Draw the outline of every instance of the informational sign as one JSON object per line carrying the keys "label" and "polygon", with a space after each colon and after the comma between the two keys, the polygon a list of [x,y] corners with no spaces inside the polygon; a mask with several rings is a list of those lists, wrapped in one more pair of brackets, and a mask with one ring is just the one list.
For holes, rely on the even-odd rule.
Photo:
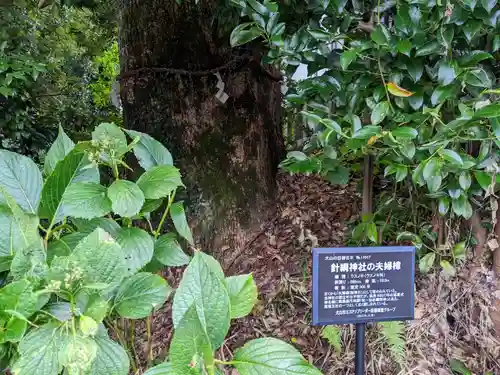
{"label": "informational sign", "polygon": [[348,248],[321,248],[313,249],[313,325],[364,323],[373,321],[410,320],[414,319],[414,291],[415,247],[352,247]]}

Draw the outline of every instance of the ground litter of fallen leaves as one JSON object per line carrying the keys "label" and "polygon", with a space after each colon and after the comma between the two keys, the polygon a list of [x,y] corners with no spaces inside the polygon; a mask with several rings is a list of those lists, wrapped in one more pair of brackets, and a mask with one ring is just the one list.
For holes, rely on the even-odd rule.
{"label": "ground litter of fallen leaves", "polygon": [[[319,178],[311,176],[292,176],[281,174],[279,178],[278,213],[270,222],[264,223],[256,237],[226,271],[227,276],[252,272],[259,288],[259,301],[250,316],[235,321],[218,355],[221,359],[230,360],[233,351],[250,339],[271,335],[295,345],[307,359],[326,374],[354,375],[354,330],[352,326],[342,326],[342,353],[336,353],[320,335],[321,328],[311,326],[311,248],[316,247],[337,247],[346,245],[352,225],[358,217],[361,201],[355,182],[347,186],[334,186]],[[488,268],[470,263],[464,266],[452,280],[444,280],[438,273],[417,277],[416,320],[407,323],[407,366],[401,369],[391,359],[389,351],[376,326],[368,327],[366,374],[373,375],[413,374],[418,375],[453,375],[448,365],[451,357],[463,361],[477,375],[489,372],[500,375],[500,342],[495,337],[488,311],[492,305],[494,277]],[[152,322],[153,342],[152,349],[155,357],[166,358],[172,333],[170,302],[155,314]],[[177,285],[181,269],[167,271],[165,276],[173,285]],[[138,341],[136,349],[142,359],[146,344]],[[144,324],[139,324],[137,337],[144,337]],[[235,370],[227,374],[237,375]]]}

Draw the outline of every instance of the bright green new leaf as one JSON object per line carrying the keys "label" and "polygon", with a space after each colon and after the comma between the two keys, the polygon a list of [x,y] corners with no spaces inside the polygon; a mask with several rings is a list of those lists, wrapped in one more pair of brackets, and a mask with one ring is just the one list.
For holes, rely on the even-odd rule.
{"label": "bright green new leaf", "polygon": [[135,183],[125,180],[118,180],[108,187],[107,195],[111,202],[113,212],[123,217],[132,217],[138,214],[143,206],[145,201],[144,193],[142,191]]}
{"label": "bright green new leaf", "polygon": [[81,332],[85,337],[89,336],[93,336],[97,333],[98,327],[98,323],[92,318],[88,316],[82,315],[79,319],[79,327]]}
{"label": "bright green new leaf", "polygon": [[62,212],[64,216],[68,216],[76,218],[91,219],[107,215],[111,210],[111,202],[106,195],[107,188],[97,183],[87,182],[78,182],[68,186],[62,197],[62,203],[63,207]]}
{"label": "bright green new leaf", "polygon": [[450,362],[450,366],[452,370],[453,371],[458,374],[463,375],[472,375],[472,371],[469,370],[464,364],[464,363],[456,359],[451,359]]}
{"label": "bright green new leaf", "polygon": [[[37,214],[42,188],[42,175],[36,164],[30,158],[5,150],[0,150],[0,188],[4,189],[6,193],[10,195],[25,212],[33,214]],[[0,195],[0,204],[3,200]]]}
{"label": "bright green new leaf", "polygon": [[259,27],[255,22],[249,22],[247,23],[243,23],[234,28],[230,36],[230,44],[233,48],[247,43],[263,35],[265,31]]}
{"label": "bright green new leaf", "polygon": [[157,199],[166,197],[179,187],[183,186],[179,170],[175,167],[167,165],[160,165],[150,169],[140,176],[137,182],[137,184],[143,192],[146,199]]}
{"label": "bright green new leaf", "polygon": [[382,122],[388,114],[390,109],[389,103],[385,101],[378,103],[374,108],[371,114],[371,121],[372,125],[376,125]]}
{"label": "bright green new leaf", "polygon": [[434,252],[430,252],[420,259],[419,264],[419,269],[421,273],[428,273],[431,269],[433,266],[435,261],[436,255]]}
{"label": "bright green new leaf", "polygon": [[213,350],[217,349],[222,343],[229,329],[230,319],[230,301],[228,292],[223,279],[220,267],[215,259],[207,255],[197,251],[185,271],[174,297],[172,316],[174,325],[176,329],[186,313],[194,305],[203,330],[208,334]]}
{"label": "bright green new leaf", "polygon": [[127,354],[123,347],[118,344],[107,337],[98,335],[94,339],[97,346],[97,351],[96,356],[89,370],[85,375],[127,375],[129,372],[129,359]]}
{"label": "bright green new leaf", "polygon": [[163,278],[158,275],[144,273],[138,273],[125,280],[120,286],[114,300],[115,309],[121,316],[130,319],[141,319],[147,317],[153,311],[163,305],[172,291],[172,289]]}
{"label": "bright green new leaf", "polygon": [[173,159],[171,153],[167,150],[165,146],[147,134],[131,130],[123,130],[133,139],[139,136],[139,141],[133,147],[134,153],[141,167],[146,171],[158,165],[173,165]]}
{"label": "bright green new leaf", "polygon": [[159,237],[156,241],[154,245],[154,257],[164,265],[166,266],[175,267],[182,266],[188,264],[190,260],[189,256],[185,254],[177,240],[177,236],[173,233],[169,233]]}
{"label": "bright green new leaf", "polygon": [[440,264],[442,268],[442,275],[443,275],[445,279],[449,279],[455,276],[456,274],[456,269],[446,260],[442,260],[440,263]]}
{"label": "bright green new leaf", "polygon": [[150,262],[153,257],[154,249],[154,242],[152,237],[145,231],[136,227],[127,227],[119,230],[114,238],[120,246],[122,250],[122,255],[125,260],[125,262],[127,269],[127,275],[133,274]]}
{"label": "bright green new leaf", "polygon": [[174,224],[175,228],[179,235],[186,239],[190,243],[188,244],[194,245],[194,240],[190,229],[187,220],[182,201],[171,204],[170,210],[170,215]]}
{"label": "bright green new leaf", "polygon": [[333,130],[336,132],[341,134],[342,132],[342,130],[339,124],[335,121],[331,119],[322,119],[321,122],[323,124],[328,128]]}
{"label": "bright green new leaf", "polygon": [[247,315],[252,311],[253,307],[257,300],[257,287],[252,275],[248,274],[249,275],[239,275],[226,278],[226,284],[230,299],[231,309],[231,319],[241,318]]}
{"label": "bright green new leaf", "polygon": [[300,353],[292,346],[282,341],[272,338],[260,338],[248,342],[241,348],[236,351],[233,358],[235,368],[238,370],[239,375],[258,375],[262,374],[289,375],[294,375],[298,374],[305,375],[321,375],[321,372],[304,359]]}
{"label": "bright green new leaf", "polygon": [[459,154],[456,151],[448,149],[444,149],[440,151],[441,156],[446,160],[450,162],[455,164],[462,165],[463,163],[463,161]]}
{"label": "bright green new leaf", "polygon": [[72,140],[68,137],[60,125],[59,130],[58,136],[55,141],[50,148],[45,157],[44,170],[46,176],[49,176],[54,170],[58,162],[64,159],[69,152],[74,148],[74,144]]}
{"label": "bright green new leaf", "polygon": [[342,352],[341,329],[339,326],[329,325],[323,328],[321,332],[321,337],[327,340],[330,346],[332,346],[335,350],[338,355]]}
{"label": "bright green new leaf", "polygon": [[345,51],[340,55],[340,63],[343,70],[347,70],[350,64],[356,59],[357,55],[357,51],[353,49]]}
{"label": "bright green new leaf", "polygon": [[463,241],[458,243],[452,248],[453,257],[457,260],[463,260],[463,262],[466,258],[466,243]]}
{"label": "bright green new leaf", "polygon": [[99,146],[103,151],[106,158],[110,158],[114,155],[114,158],[118,158],[125,154],[128,150],[127,140],[125,134],[122,129],[113,123],[102,123],[98,125],[92,133],[92,140],[98,143]]}

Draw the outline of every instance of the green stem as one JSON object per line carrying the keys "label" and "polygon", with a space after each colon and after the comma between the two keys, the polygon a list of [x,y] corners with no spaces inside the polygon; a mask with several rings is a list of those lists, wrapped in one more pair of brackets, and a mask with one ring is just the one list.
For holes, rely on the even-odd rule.
{"label": "green stem", "polygon": [[166,207],[159,224],[154,234],[155,239],[157,239],[159,236],[161,232],[164,222],[165,221],[170,208],[173,202],[175,195],[176,192],[174,191],[169,197],[169,199]]}

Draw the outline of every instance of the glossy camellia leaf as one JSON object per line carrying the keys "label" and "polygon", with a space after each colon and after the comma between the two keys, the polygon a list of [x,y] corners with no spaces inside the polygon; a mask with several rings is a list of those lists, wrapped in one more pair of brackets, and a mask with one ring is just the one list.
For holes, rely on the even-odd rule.
{"label": "glossy camellia leaf", "polygon": [[74,148],[74,144],[72,140],[68,137],[60,125],[59,130],[58,136],[55,141],[50,148],[45,158],[44,169],[45,175],[49,176],[53,171],[59,161],[63,160],[70,151]]}
{"label": "glossy camellia leaf", "polygon": [[106,194],[107,188],[99,184],[90,182],[80,182],[69,185],[64,194],[62,199],[63,209],[62,211],[65,216],[70,216],[76,218],[91,219],[107,215],[111,210],[111,203]]}
{"label": "glossy camellia leaf", "polygon": [[500,117],[500,104],[490,104],[476,111],[475,116],[475,117],[480,118],[495,118]]}
{"label": "glossy camellia leaf", "polygon": [[14,374],[29,375],[57,375],[62,371],[62,367],[59,362],[59,352],[64,342],[63,330],[55,323],[49,323],[32,330],[21,340],[18,349],[20,356],[18,360],[13,367]]}
{"label": "glossy camellia leaf", "polygon": [[497,1],[499,0],[481,0],[481,3],[485,10],[489,13],[490,13],[497,4]]}
{"label": "glossy camellia leaf", "polygon": [[157,199],[166,197],[179,187],[183,186],[179,170],[175,167],[167,165],[160,165],[150,169],[140,176],[137,182],[137,184],[143,192],[146,199]]}
{"label": "glossy camellia leaf", "polygon": [[410,57],[411,54],[412,44],[408,39],[403,39],[405,40],[401,40],[397,43],[396,47],[398,51],[399,52]]}
{"label": "glossy camellia leaf", "polygon": [[144,192],[133,182],[125,180],[116,180],[112,185],[108,187],[107,195],[111,202],[113,212],[123,217],[132,217],[138,214],[143,206],[145,201]]}
{"label": "glossy camellia leaf", "polygon": [[99,146],[105,151],[106,159],[111,157],[110,153],[113,153],[115,157],[120,157],[128,151],[128,147],[126,137],[124,132],[116,125],[112,123],[102,123],[98,125],[92,133],[92,141],[98,142]]}
{"label": "glossy camellia leaf", "polygon": [[266,373],[271,375],[293,375],[297,374],[308,375],[321,375],[321,372],[304,359],[300,353],[291,345],[279,340],[272,338],[260,338],[248,342],[241,348],[236,351],[233,358],[234,366],[238,371],[239,375],[258,375]]}
{"label": "glossy camellia leaf", "polygon": [[257,300],[257,287],[252,275],[239,275],[226,278],[226,283],[230,299],[231,309],[231,319],[241,318],[247,315],[252,311],[253,307]]}
{"label": "glossy camellia leaf", "polygon": [[471,185],[471,181],[472,182],[470,173],[467,171],[465,171],[461,173],[459,177],[459,183],[462,189],[466,191],[467,190],[468,190]]}
{"label": "glossy camellia leaf", "polygon": [[373,136],[380,134],[381,129],[380,126],[369,125],[363,127],[354,133],[352,137],[355,139],[368,139],[372,137]]}
{"label": "glossy camellia leaf", "polygon": [[444,149],[440,151],[441,156],[446,160],[452,163],[459,164],[457,165],[462,165],[463,163],[463,161],[459,154],[456,151],[448,149]]}
{"label": "glossy camellia leaf", "polygon": [[391,131],[392,135],[396,138],[413,139],[415,139],[418,135],[418,131],[415,129],[410,127],[404,126],[395,129]]}
{"label": "glossy camellia leaf", "polygon": [[451,84],[455,79],[457,75],[454,65],[449,62],[445,61],[441,61],[439,65],[438,72],[438,80],[441,85],[445,86]]}
{"label": "glossy camellia leaf", "polygon": [[418,48],[415,56],[419,57],[421,56],[425,56],[437,53],[442,47],[441,46],[436,40],[429,42]]}
{"label": "glossy camellia leaf", "polygon": [[215,259],[207,255],[197,251],[184,272],[182,279],[176,292],[174,298],[172,315],[174,326],[176,330],[186,313],[193,305],[203,330],[208,334],[213,350],[217,349],[222,343],[229,329],[230,319],[230,301],[229,296],[220,267]]}
{"label": "glossy camellia leaf", "polygon": [[343,70],[347,70],[349,66],[354,60],[357,56],[357,51],[353,49],[352,50],[348,50],[343,52],[340,56],[340,63]]}
{"label": "glossy camellia leaf", "polygon": [[432,176],[431,176],[426,180],[428,189],[432,193],[438,191],[442,184],[442,176],[440,175],[434,175]]}
{"label": "glossy camellia leaf", "polygon": [[115,309],[121,316],[130,319],[139,319],[147,317],[153,310],[162,306],[165,302],[172,291],[172,289],[161,276],[143,272],[134,275],[125,280],[120,286],[114,300]]}
{"label": "glossy camellia leaf", "polygon": [[170,215],[174,224],[175,228],[179,235],[186,239],[190,243],[188,244],[194,245],[194,240],[192,236],[191,231],[188,224],[182,201],[180,201],[172,204],[170,208]]}
{"label": "glossy camellia leaf", "polygon": [[253,22],[244,23],[239,25],[235,28],[233,30],[230,37],[230,43],[232,47],[240,46],[249,42],[263,35],[263,30]]}
{"label": "glossy camellia leaf", "polygon": [[45,183],[41,195],[41,200],[39,210],[39,214],[42,218],[49,219],[51,227],[64,217],[63,200],[64,193],[72,183],[81,182],[97,182],[92,180],[94,177],[92,173],[92,169],[87,168],[89,165],[87,155],[80,149],[76,146],[64,159],[57,164],[53,172],[48,178]]}
{"label": "glossy camellia leaf", "polygon": [[171,153],[167,150],[165,146],[147,134],[132,130],[124,130],[129,136],[134,139],[139,136],[139,141],[133,147],[134,154],[137,158],[140,165],[146,171],[158,165],[173,165],[173,159]]}
{"label": "glossy camellia leaf", "polygon": [[[17,203],[25,212],[33,214],[37,213],[39,205],[42,188],[42,175],[36,164],[30,158],[5,150],[0,150],[0,187],[4,189]],[[2,201],[0,196],[0,202]]]}
{"label": "glossy camellia leaf", "polygon": [[154,245],[154,257],[162,263],[163,265],[172,267],[181,266],[188,264],[190,260],[189,256],[185,254],[177,240],[177,236],[173,233],[169,233],[159,237],[156,241]]}
{"label": "glossy camellia leaf", "polygon": [[106,336],[100,335],[94,338],[95,343],[97,346],[97,350],[95,358],[91,365],[91,367],[85,375],[128,375],[130,364],[128,356],[124,348]]}
{"label": "glossy camellia leaf", "polygon": [[387,88],[390,93],[395,96],[400,97],[409,97],[413,95],[414,93],[403,88],[392,82],[390,82],[387,84]]}
{"label": "glossy camellia leaf", "polygon": [[114,237],[118,244],[120,245],[127,269],[128,274],[133,274],[142,268],[152,260],[154,251],[154,242],[151,236],[145,231],[136,227],[129,227],[127,228],[121,228]]}
{"label": "glossy camellia leaf", "polygon": [[389,112],[390,107],[388,102],[384,101],[379,103],[374,107],[374,108],[371,114],[371,121],[372,125],[376,125],[382,122],[385,118]]}
{"label": "glossy camellia leaf", "polygon": [[482,188],[486,191],[488,190],[492,182],[492,176],[488,173],[483,171],[477,170],[475,172],[474,170],[474,175],[477,181],[481,187]]}

